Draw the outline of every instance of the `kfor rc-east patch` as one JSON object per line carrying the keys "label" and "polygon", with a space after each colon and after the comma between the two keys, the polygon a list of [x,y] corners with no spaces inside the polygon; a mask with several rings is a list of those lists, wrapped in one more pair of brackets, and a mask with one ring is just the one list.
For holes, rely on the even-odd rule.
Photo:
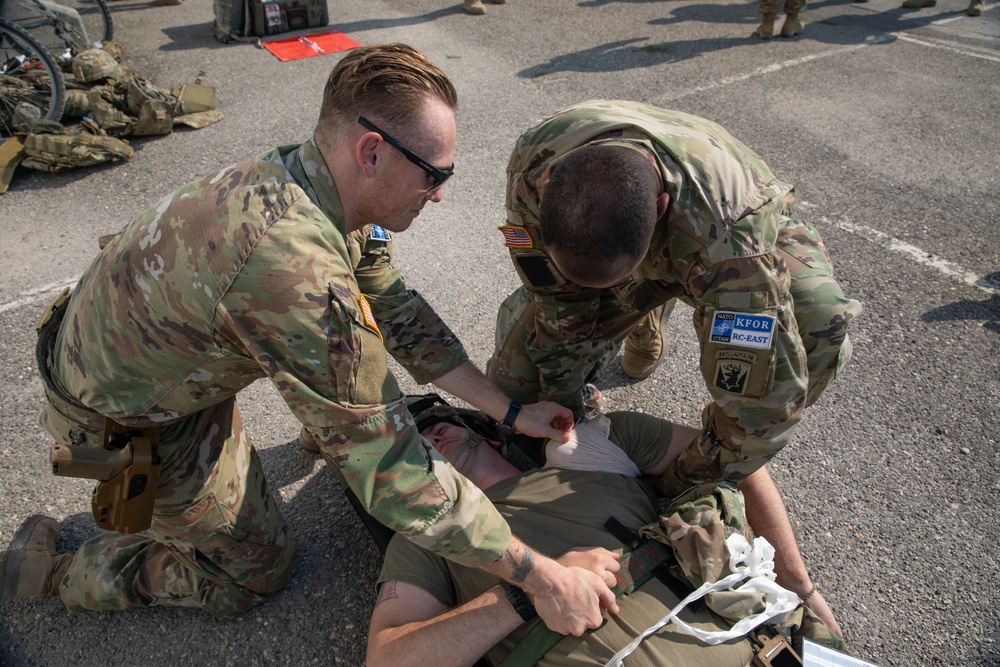
{"label": "kfor rc-east patch", "polygon": [[769,349],[772,344],[776,318],[771,315],[742,313],[731,311],[715,311],[710,334],[710,341],[717,344],[760,349]]}

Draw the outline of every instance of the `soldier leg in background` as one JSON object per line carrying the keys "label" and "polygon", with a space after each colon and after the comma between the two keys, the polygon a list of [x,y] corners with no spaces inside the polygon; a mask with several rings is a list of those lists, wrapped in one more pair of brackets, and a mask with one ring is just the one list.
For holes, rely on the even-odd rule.
{"label": "soldier leg in background", "polygon": [[486,10],[482,0],[464,0],[464,8],[467,13],[474,15],[482,15],[486,13]]}
{"label": "soldier leg in background", "polygon": [[778,0],[758,0],[758,9],[762,18],[762,22],[755,31],[755,35],[762,39],[769,39],[773,36],[775,19],[778,9]]}
{"label": "soldier leg in background", "polygon": [[969,16],[976,17],[981,16],[985,8],[985,4],[984,0],[971,0],[970,4],[967,10],[967,15]]}
{"label": "soldier leg in background", "polygon": [[800,20],[800,14],[804,9],[807,0],[786,0],[785,5],[785,10],[786,16],[779,35],[787,38],[795,36],[803,30],[803,25]]}
{"label": "soldier leg in background", "polygon": [[794,311],[803,345],[807,355],[808,374],[807,407],[816,401],[839,370],[851,358],[852,346],[847,331],[849,323],[862,312],[860,302],[847,298],[833,277],[831,264],[820,236],[811,224],[796,219],[786,219],[777,239],[778,252],[783,256],[791,275],[790,291],[794,301]]}
{"label": "soldier leg in background", "polygon": [[676,303],[676,299],[671,299],[649,313],[634,327],[625,340],[621,365],[625,374],[634,379],[644,379],[654,372],[666,354],[667,342],[665,332],[666,323],[669,318]]}
{"label": "soldier leg in background", "polygon": [[[260,461],[243,426],[234,398],[162,429],[159,452],[162,464],[150,535],[107,532],[86,541],[76,553],[57,590],[69,610],[107,611],[131,607],[167,605],[198,607],[219,618],[231,618],[270,598],[288,581],[294,556],[294,541],[267,487]],[[62,442],[68,442],[67,434],[52,433]]]}

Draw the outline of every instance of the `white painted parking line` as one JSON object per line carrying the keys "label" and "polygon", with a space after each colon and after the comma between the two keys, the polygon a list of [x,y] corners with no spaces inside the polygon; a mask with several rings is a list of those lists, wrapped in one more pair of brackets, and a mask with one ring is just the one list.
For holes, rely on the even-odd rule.
{"label": "white painted parking line", "polygon": [[[773,63],[749,72],[724,78],[684,91],[679,97],[702,93],[760,76],[771,74],[786,68],[800,65],[825,58],[855,51],[869,46],[885,44],[897,40],[928,47],[945,50],[971,57],[1000,62],[1000,57],[986,53],[957,47],[947,44],[926,39],[916,38],[905,32],[894,32],[874,36],[856,44],[844,46],[777,63]],[[930,25],[943,25],[969,17],[962,15],[933,21]],[[994,4],[986,7],[987,12],[999,5]]]}
{"label": "white painted parking line", "polygon": [[75,285],[79,278],[69,278],[23,292],[19,296],[19,298],[5,304],[0,305],[0,313],[7,312],[37,301],[40,297],[58,292],[67,287]]}
{"label": "white painted parking line", "polygon": [[905,33],[892,33],[892,35],[903,41],[927,47],[944,50],[967,56],[996,62],[1000,62],[1000,57],[989,54],[956,47],[949,44],[939,42],[926,39],[917,38]]}
{"label": "white painted parking line", "polygon": [[679,97],[683,97],[693,94],[701,93],[747,80],[756,77],[774,73],[783,69],[807,63],[829,57],[858,50],[872,45],[883,44],[893,41],[894,36],[886,34],[876,36],[861,43],[840,47],[772,64],[741,74],[723,78],[698,87],[686,90]]}
{"label": "white painted parking line", "polygon": [[[985,292],[993,294],[1000,293],[1000,282],[967,270],[956,264],[873,228],[843,220],[832,220],[824,216],[810,217],[810,219],[833,226],[866,239],[899,254],[909,258],[919,264],[929,267],[950,278],[955,279]],[[816,208],[809,203],[800,201],[795,204],[804,208]]]}

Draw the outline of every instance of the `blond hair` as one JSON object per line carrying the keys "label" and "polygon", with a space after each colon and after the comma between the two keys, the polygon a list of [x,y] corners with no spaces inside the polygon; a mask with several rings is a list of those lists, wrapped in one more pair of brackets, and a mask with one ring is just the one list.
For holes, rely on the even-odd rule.
{"label": "blond hair", "polygon": [[440,100],[454,111],[458,108],[457,92],[447,76],[418,50],[403,43],[368,45],[355,49],[339,62],[328,78],[315,134],[317,141],[322,148],[327,149],[335,145],[337,134],[357,125],[358,116],[364,116],[377,123],[385,123],[387,130],[397,132],[405,139],[421,116],[424,104],[428,98]]}

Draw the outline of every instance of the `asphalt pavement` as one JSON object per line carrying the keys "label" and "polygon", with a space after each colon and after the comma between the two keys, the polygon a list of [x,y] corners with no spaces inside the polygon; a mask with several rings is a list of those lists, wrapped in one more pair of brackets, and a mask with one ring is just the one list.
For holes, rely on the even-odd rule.
{"label": "asphalt pavement", "polygon": [[[781,178],[796,184],[802,213],[818,225],[846,294],[863,302],[866,311],[853,328],[854,358],[818,404],[809,409],[792,443],[770,464],[788,505],[814,580],[823,588],[855,655],[881,665],[1000,665],[998,432],[1000,420],[1000,14],[995,0],[978,19],[965,16],[966,0],[940,0],[937,7],[904,11],[895,0],[810,2],[802,36],[765,42],[750,37],[759,19],[755,4],[728,0],[514,0],[473,18],[452,1],[339,0],[330,3],[330,25],[362,43],[405,41],[418,47],[450,74],[461,96],[455,178],[396,243],[397,265],[460,336],[480,366],[490,357],[496,307],[517,284],[496,225],[503,223],[504,164],[515,139],[535,118],[590,97],[633,99],[717,120],[761,155]],[[59,518],[65,527],[60,547],[69,551],[97,532],[89,511],[90,481],[53,477],[48,464],[48,439],[36,422],[43,394],[33,363],[33,327],[45,304],[83,272],[97,251],[97,236],[114,231],[176,187],[275,145],[307,139],[315,121],[323,84],[338,54],[285,63],[253,44],[222,45],[211,36],[212,2],[190,0],[176,7],[118,0],[112,3],[117,37],[130,65],[163,86],[202,79],[217,89],[222,123],[138,141],[131,162],[55,175],[19,171],[0,206],[0,545],[8,544],[21,520],[40,511]],[[299,548],[295,574],[278,597],[230,623],[191,609],[163,608],[69,615],[57,599],[24,601],[0,607],[0,666],[125,665],[362,665],[379,556],[324,465],[296,445],[297,425],[269,385],[257,382],[240,396],[240,407]],[[670,346],[665,364],[644,382],[629,381],[615,362],[597,378],[611,409],[642,410],[696,425],[706,399],[688,307],[679,305],[669,324]],[[405,390],[425,390],[399,372]]]}

